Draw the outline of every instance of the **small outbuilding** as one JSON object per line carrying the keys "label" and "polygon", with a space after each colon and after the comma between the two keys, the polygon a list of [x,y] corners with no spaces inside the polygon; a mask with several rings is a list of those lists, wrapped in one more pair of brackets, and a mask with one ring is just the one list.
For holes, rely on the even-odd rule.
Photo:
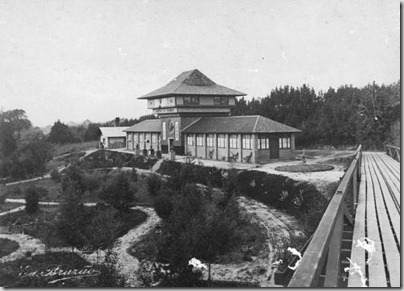
{"label": "small outbuilding", "polygon": [[113,149],[118,148],[125,148],[126,146],[126,132],[123,131],[129,127],[99,127],[100,131],[101,131],[100,142],[102,146],[102,147],[107,148]]}

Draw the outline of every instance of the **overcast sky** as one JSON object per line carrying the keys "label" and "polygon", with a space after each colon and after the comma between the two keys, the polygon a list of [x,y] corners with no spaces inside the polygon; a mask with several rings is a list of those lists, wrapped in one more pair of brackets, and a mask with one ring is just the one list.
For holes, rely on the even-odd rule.
{"label": "overcast sky", "polygon": [[17,108],[26,110],[29,119],[37,126],[52,124],[58,119],[64,122],[90,120],[94,122],[111,120],[116,117],[135,118],[148,113],[146,102],[138,97],[163,86],[182,72],[196,68],[218,84],[247,93],[249,98],[266,96],[273,88],[286,85],[299,86],[306,83],[317,91],[348,84],[363,86],[373,81],[387,84],[398,81],[400,76],[400,2],[395,0],[363,0],[359,1],[313,0],[163,0],[0,0],[0,106],[3,111]]}

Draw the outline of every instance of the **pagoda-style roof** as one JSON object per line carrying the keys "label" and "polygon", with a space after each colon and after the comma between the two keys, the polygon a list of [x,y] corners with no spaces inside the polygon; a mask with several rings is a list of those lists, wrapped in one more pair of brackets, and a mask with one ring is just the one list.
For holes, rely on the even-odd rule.
{"label": "pagoda-style roof", "polygon": [[173,80],[163,87],[156,90],[143,96],[142,96],[137,99],[150,99],[167,96],[182,95],[199,95],[222,96],[245,96],[246,94],[217,84],[211,80],[197,69],[189,71],[182,73]]}
{"label": "pagoda-style roof", "polygon": [[250,116],[242,116],[220,117],[203,117],[182,130],[182,133],[298,133],[302,131],[272,120],[259,115],[252,115]]}

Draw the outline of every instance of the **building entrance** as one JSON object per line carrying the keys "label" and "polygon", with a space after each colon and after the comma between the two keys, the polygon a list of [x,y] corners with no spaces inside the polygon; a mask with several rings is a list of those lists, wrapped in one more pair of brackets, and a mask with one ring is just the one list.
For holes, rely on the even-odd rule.
{"label": "building entrance", "polygon": [[270,157],[270,159],[279,159],[279,140],[277,139],[269,139]]}

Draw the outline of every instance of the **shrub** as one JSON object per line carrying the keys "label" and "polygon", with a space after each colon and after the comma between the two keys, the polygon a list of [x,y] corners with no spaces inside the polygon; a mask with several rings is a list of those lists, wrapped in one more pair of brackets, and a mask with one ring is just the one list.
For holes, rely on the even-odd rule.
{"label": "shrub", "polygon": [[185,164],[173,161],[163,161],[158,171],[159,173],[170,176],[181,181],[182,186],[188,183],[198,183],[214,187],[221,187],[223,183],[222,171],[214,167],[208,167],[187,163]]}
{"label": "shrub", "polygon": [[25,201],[26,199],[25,211],[29,214],[33,214],[37,212],[39,208],[39,190],[36,188],[27,188],[25,192]]}
{"label": "shrub", "polygon": [[111,247],[114,240],[122,227],[122,222],[117,223],[113,216],[117,216],[117,210],[110,207],[107,207],[101,211],[96,211],[89,224],[85,231],[86,233],[86,242],[89,247],[93,250],[105,249]]}
{"label": "shrub", "polygon": [[63,176],[61,184],[62,186],[62,192],[66,191],[68,187],[74,187],[74,191],[77,193],[82,193],[85,191],[84,174],[82,170],[77,166],[75,165],[71,165],[70,167],[66,169],[64,177]]}
{"label": "shrub", "polygon": [[63,201],[60,206],[60,216],[58,216],[55,223],[57,231],[60,237],[67,243],[71,246],[79,248],[86,244],[86,239],[85,230],[87,223],[89,220],[88,209],[81,202],[81,193],[77,193],[76,186],[74,181],[70,181],[63,193]]}
{"label": "shrub", "polygon": [[168,195],[160,195],[155,199],[154,204],[154,208],[158,216],[162,218],[163,220],[167,220],[171,214],[171,213],[173,209],[173,205],[172,201]]}
{"label": "shrub", "polygon": [[55,182],[58,183],[61,181],[61,175],[57,169],[52,169],[50,172],[51,179]]}
{"label": "shrub", "polygon": [[4,205],[5,204],[6,196],[4,194],[0,194],[0,205]]}
{"label": "shrub", "polygon": [[22,193],[22,191],[20,187],[18,186],[7,186],[6,189],[5,196],[9,197],[7,198],[19,197]]}
{"label": "shrub", "polygon": [[123,172],[119,172],[119,173],[104,185],[98,197],[103,200],[107,203],[111,205],[119,211],[123,215],[129,208],[131,204],[135,199],[135,193],[136,191],[131,185],[128,175]]}
{"label": "shrub", "polygon": [[83,180],[85,189],[93,193],[99,189],[105,180],[106,176],[105,174],[98,172],[92,172],[94,173],[89,173],[85,175]]}
{"label": "shrub", "polygon": [[150,196],[152,197],[156,197],[159,193],[163,184],[161,176],[156,174],[151,174],[147,176],[146,180],[147,190]]}

